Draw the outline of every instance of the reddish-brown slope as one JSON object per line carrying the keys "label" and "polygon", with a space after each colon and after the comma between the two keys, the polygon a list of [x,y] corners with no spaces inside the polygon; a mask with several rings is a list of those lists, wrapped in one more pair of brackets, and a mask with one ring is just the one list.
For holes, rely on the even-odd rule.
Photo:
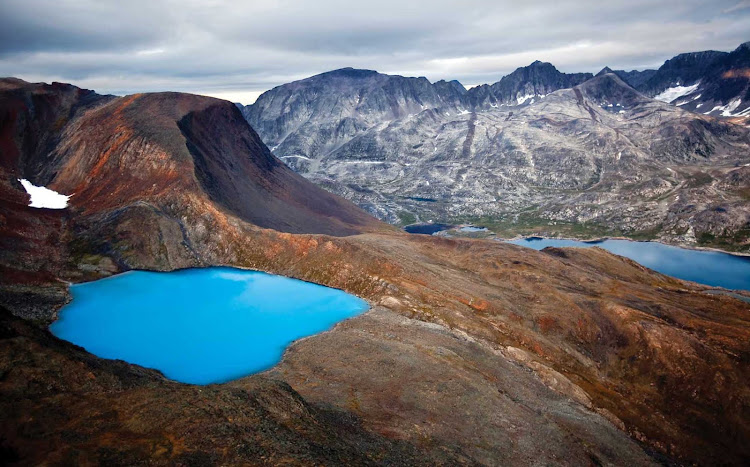
{"label": "reddish-brown slope", "polygon": [[261,227],[296,233],[324,233],[334,235],[346,235],[379,228],[379,223],[350,203],[306,182],[274,157],[244,120],[236,107],[229,102],[193,95],[162,93],[129,96],[115,100],[86,114],[67,129],[55,156],[55,164],[59,169],[52,186],[63,192],[76,193],[71,202],[87,214],[137,201],[147,201],[161,207],[190,195],[205,196],[238,218]]}
{"label": "reddish-brown slope", "polygon": [[[108,100],[69,85],[36,85],[17,80],[3,80],[0,89],[1,157],[8,177],[25,177],[40,185],[48,185],[61,193],[74,194],[70,204],[84,213],[91,214],[138,202],[148,202],[162,209],[187,197],[207,198],[238,218],[261,227],[296,233],[321,233],[343,236],[387,227],[348,202],[305,181],[274,157],[244,120],[236,106],[226,101],[200,96],[172,93],[142,94]],[[87,106],[85,111],[79,109],[84,102]]]}

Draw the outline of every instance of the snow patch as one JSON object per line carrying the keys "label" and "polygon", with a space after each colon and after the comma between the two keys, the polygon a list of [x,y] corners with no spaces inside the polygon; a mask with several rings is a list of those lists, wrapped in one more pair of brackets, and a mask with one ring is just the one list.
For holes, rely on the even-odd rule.
{"label": "snow patch", "polygon": [[720,116],[728,117],[739,116],[743,116],[747,115],[748,109],[742,111],[737,113],[733,113],[741,104],[741,98],[737,98],[724,105],[718,105],[714,107],[709,111],[704,113],[704,115],[708,115],[713,113],[717,111],[721,111]]}
{"label": "snow patch", "polygon": [[707,115],[717,110],[722,108],[722,106],[715,106],[714,108],[706,112],[704,112],[704,115]]}
{"label": "snow patch", "polygon": [[723,106],[721,115],[724,116],[734,116],[733,112],[738,108],[741,103],[741,99],[737,98],[728,104],[724,106]]}
{"label": "snow patch", "polygon": [[29,206],[37,208],[58,209],[63,209],[67,207],[69,199],[71,195],[64,195],[44,187],[36,186],[27,180],[25,179],[19,179],[19,181],[23,186],[26,191],[31,197]]}
{"label": "snow patch", "polygon": [[[698,94],[694,96],[687,100],[681,101],[683,102],[676,103],[677,106],[681,106],[698,99],[702,96],[702,94]],[[701,103],[696,106],[696,108],[700,107]]]}
{"label": "snow patch", "polygon": [[517,104],[519,105],[523,104],[526,100],[531,99],[536,96],[533,94],[528,94],[523,96],[517,95]]}
{"label": "snow patch", "polygon": [[701,82],[699,82],[691,86],[680,86],[679,84],[676,86],[668,88],[662,92],[653,97],[657,100],[669,103],[681,97],[689,94],[696,90]]}
{"label": "snow patch", "polygon": [[291,158],[298,158],[300,159],[311,160],[311,159],[305,156],[299,155],[290,155],[288,156],[283,156],[279,157],[282,159]]}

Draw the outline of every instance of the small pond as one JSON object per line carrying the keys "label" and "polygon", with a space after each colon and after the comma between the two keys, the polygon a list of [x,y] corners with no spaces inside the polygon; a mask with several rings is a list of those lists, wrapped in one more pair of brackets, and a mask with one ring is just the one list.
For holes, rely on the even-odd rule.
{"label": "small pond", "polygon": [[100,357],[120,360],[159,370],[170,379],[193,384],[221,383],[264,370],[276,364],[289,344],[295,340],[330,329],[339,321],[363,313],[369,307],[364,300],[339,290],[265,273],[220,267],[200,269],[189,269],[166,273],[134,271],[92,282],[73,285],[71,289],[73,300],[60,311],[58,320],[50,326],[51,332],[58,337],[78,345]]}

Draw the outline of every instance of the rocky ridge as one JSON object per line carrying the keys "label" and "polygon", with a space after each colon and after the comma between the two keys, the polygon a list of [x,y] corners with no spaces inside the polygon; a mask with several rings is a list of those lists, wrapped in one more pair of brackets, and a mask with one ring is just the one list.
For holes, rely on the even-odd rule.
{"label": "rocky ridge", "polygon": [[[357,84],[349,79],[346,86],[320,76],[273,89],[242,113],[283,161],[316,183],[351,200],[374,215],[391,223],[422,221],[475,222],[499,231],[566,233],[575,236],[627,236],[745,251],[750,247],[750,221],[745,180],[750,162],[748,128],[651,99],[634,89],[614,73],[605,73],[569,88],[588,77],[558,73],[550,64],[536,63],[513,74],[493,87],[475,88],[463,94],[463,103],[419,104],[405,100],[401,108],[410,108],[412,113],[377,117],[366,107],[356,106]],[[268,106],[284,97],[305,101],[305,112],[294,106]],[[328,101],[351,103],[332,112]],[[379,80],[397,79],[380,75]]]}

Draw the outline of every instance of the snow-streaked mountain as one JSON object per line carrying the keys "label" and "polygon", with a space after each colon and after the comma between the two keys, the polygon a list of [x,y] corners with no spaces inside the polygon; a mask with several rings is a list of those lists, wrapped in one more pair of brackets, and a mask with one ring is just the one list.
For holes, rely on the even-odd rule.
{"label": "snow-streaked mountain", "polygon": [[713,51],[682,54],[669,60],[647,81],[637,88],[645,94],[695,112],[714,116],[725,117],[750,116],[750,41],[729,53]]}
{"label": "snow-streaked mountain", "polygon": [[[317,183],[353,201],[380,218],[393,222],[405,219],[432,220],[490,219],[511,222],[560,223],[597,226],[627,234],[646,233],[669,241],[694,242],[703,235],[731,237],[749,227],[750,211],[741,187],[731,180],[750,178],[750,143],[746,128],[687,111],[639,93],[612,72],[585,81],[583,76],[562,74],[548,64],[538,62],[491,86],[481,86],[465,92],[442,92],[425,79],[396,77],[356,70],[338,71],[274,88],[242,112],[277,156]],[[572,82],[578,85],[554,89]]]}
{"label": "snow-streaked mountain", "polygon": [[593,77],[592,73],[582,73],[568,74],[560,72],[550,63],[536,61],[528,66],[519,68],[492,85],[483,85],[475,87],[469,90],[464,97],[467,106],[473,109],[482,109],[495,108],[501,106],[513,106],[525,104],[543,98],[548,94],[560,89],[570,88],[583,82]]}

